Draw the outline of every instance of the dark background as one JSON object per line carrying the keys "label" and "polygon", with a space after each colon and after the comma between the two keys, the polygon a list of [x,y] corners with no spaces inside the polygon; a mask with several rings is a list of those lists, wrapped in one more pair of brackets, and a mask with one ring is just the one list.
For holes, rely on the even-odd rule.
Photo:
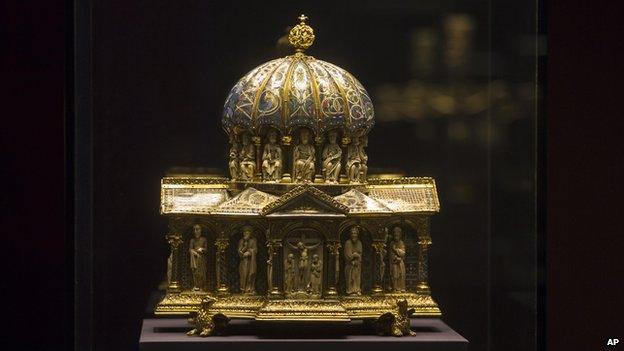
{"label": "dark background", "polygon": [[[123,349],[135,349],[141,312],[130,307],[143,302],[155,279],[146,279],[134,286],[107,289],[111,297],[132,289],[142,290],[141,294],[127,293],[129,299],[120,305],[109,304],[100,291],[98,313],[108,310],[95,327],[91,324],[89,279],[101,280],[102,274],[91,276],[89,251],[78,251],[84,258],[74,275],[73,253],[84,241],[89,249],[91,204],[89,156],[77,170],[73,161],[91,155],[90,133],[91,105],[91,33],[96,30],[89,2],[34,1],[4,2],[0,12],[0,35],[7,40],[3,56],[2,154],[5,191],[2,200],[2,226],[5,237],[5,291],[9,294],[6,301],[23,302],[7,304],[5,312],[12,319],[5,331],[6,344],[18,345],[21,349],[52,350],[70,349],[76,337],[83,342],[75,349],[86,350],[95,344],[91,334],[106,333],[111,340],[94,348],[111,349],[114,344]],[[547,316],[547,322],[538,329],[546,333],[549,350],[586,350],[603,348],[608,337],[621,337],[623,302],[621,253],[623,248],[621,214],[622,180],[621,153],[621,68],[623,27],[617,5],[607,1],[567,0],[548,4],[549,34],[547,96],[547,146],[537,151],[545,161],[538,175],[539,209],[549,215],[539,217],[540,229],[547,223],[547,285],[546,294],[547,308],[541,307],[539,316]],[[514,326],[499,308],[494,321],[511,332]],[[358,62],[351,57],[352,63],[342,65],[358,76],[371,92],[367,79],[351,67]],[[443,305],[447,323],[460,330],[456,322],[449,320],[450,306]],[[146,272],[139,268],[129,266],[137,280]],[[446,292],[468,304],[474,303],[454,292]],[[443,290],[434,287],[434,295],[441,301]],[[512,340],[522,339],[521,328]],[[455,311],[465,322],[471,318]],[[485,325],[473,327],[484,334]],[[75,122],[83,134],[75,135]],[[327,60],[340,63],[332,57],[322,56]],[[85,225],[74,228],[75,220]],[[434,247],[440,247],[438,233]],[[153,241],[161,240],[158,232]],[[129,260],[126,254],[118,260]]]}
{"label": "dark background", "polygon": [[93,174],[93,337],[97,350],[135,349],[148,299],[164,277],[168,249],[165,242],[166,220],[158,214],[160,179],[170,167],[226,169],[227,139],[220,127],[220,114],[226,95],[239,78],[254,67],[280,55],[275,44],[301,12],[307,14],[318,38],[308,54],[341,66],[359,78],[372,96],[377,115],[368,150],[371,172],[399,169],[409,175],[436,177],[443,211],[433,219],[430,282],[433,293],[443,312],[443,320],[471,341],[471,350],[532,350],[536,343],[536,238],[535,207],[536,39],[536,5],[519,2],[448,1],[424,2],[392,1],[318,1],[308,4],[266,1],[244,4],[219,1],[188,1],[162,2],[125,0],[92,2]]}

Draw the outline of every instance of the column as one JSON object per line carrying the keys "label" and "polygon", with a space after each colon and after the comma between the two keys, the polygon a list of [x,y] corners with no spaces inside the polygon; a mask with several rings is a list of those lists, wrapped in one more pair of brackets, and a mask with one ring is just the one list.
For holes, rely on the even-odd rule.
{"label": "column", "polygon": [[292,182],[291,174],[293,165],[292,164],[292,153],[291,146],[292,138],[290,135],[282,136],[282,142],[283,150],[282,149],[283,162],[282,168],[283,170],[281,183],[288,183]]}
{"label": "column", "polygon": [[347,164],[348,156],[348,145],[349,145],[351,141],[350,137],[346,136],[345,136],[341,139],[342,153],[342,168],[340,173],[339,182],[341,184],[345,184],[349,183],[348,174]]}
{"label": "column", "polygon": [[428,283],[428,248],[432,243],[430,235],[424,235],[418,237],[418,281],[416,289],[416,293],[430,294],[430,289]]}
{"label": "column", "polygon": [[280,262],[279,257],[281,257],[280,252],[282,245],[281,240],[268,240],[267,243],[267,252],[268,256],[267,265],[267,275],[268,291],[270,296],[276,297],[281,296],[279,281],[279,277],[281,272],[280,266]]}
{"label": "column", "polygon": [[256,157],[256,171],[254,175],[254,180],[257,181],[262,181],[262,158],[261,141],[261,137],[259,136],[252,136],[252,141],[255,147]]}
{"label": "column", "polygon": [[314,183],[323,183],[324,179],[324,175],[322,173],[322,150],[324,139],[322,135],[319,135],[315,137],[316,154],[315,171],[314,179]]}
{"label": "column", "polygon": [[386,241],[373,241],[372,245],[375,252],[374,265],[375,269],[373,286],[372,290],[373,294],[378,294],[383,293],[383,279],[385,272],[385,258],[387,250],[386,249]]}
{"label": "column", "polygon": [[[326,246],[330,255],[332,256],[334,265],[333,274],[328,274],[329,281],[328,281],[326,294],[330,296],[334,296],[338,294],[337,288],[338,286],[340,266],[340,250],[341,246],[340,242],[336,241],[329,241]],[[330,265],[327,266],[330,267]]]}
{"label": "column", "polygon": [[179,248],[183,241],[182,236],[178,234],[170,234],[166,236],[167,243],[170,245],[170,250],[172,259],[171,268],[171,279],[167,289],[170,292],[178,292],[181,290],[181,286],[179,284]]}
{"label": "column", "polygon": [[217,292],[221,294],[228,293],[229,289],[227,278],[227,262],[226,251],[229,245],[229,241],[227,237],[218,237],[215,243],[216,251],[216,263],[215,267],[216,271],[216,282]]}

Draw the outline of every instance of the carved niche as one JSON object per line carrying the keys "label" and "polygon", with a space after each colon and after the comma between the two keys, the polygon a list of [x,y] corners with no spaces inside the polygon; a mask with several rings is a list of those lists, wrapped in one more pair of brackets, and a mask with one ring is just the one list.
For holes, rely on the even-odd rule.
{"label": "carved niche", "polygon": [[283,242],[283,272],[284,292],[287,298],[320,298],[323,290],[324,270],[324,248],[322,236],[312,229],[297,229],[286,236]]}

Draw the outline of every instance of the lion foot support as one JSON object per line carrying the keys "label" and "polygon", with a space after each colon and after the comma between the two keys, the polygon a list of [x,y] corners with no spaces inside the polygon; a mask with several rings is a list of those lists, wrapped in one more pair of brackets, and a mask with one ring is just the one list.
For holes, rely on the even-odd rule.
{"label": "lion foot support", "polygon": [[202,302],[200,307],[193,317],[188,320],[190,324],[194,324],[195,328],[186,333],[189,336],[197,335],[203,337],[214,335],[222,335],[226,327],[229,322],[229,318],[222,314],[221,313],[213,314],[209,312],[210,305],[214,302],[214,299],[207,299]]}
{"label": "lion foot support", "polygon": [[388,336],[390,335],[398,337],[405,336],[414,336],[417,334],[410,329],[410,315],[414,313],[414,309],[407,309],[407,300],[398,300],[395,309],[392,310],[381,315],[376,322],[379,335],[384,335]]}
{"label": "lion foot support", "polygon": [[218,314],[212,315],[201,311],[194,317],[189,319],[189,323],[193,324],[196,327],[188,332],[187,331],[187,335],[192,336],[196,335],[204,337],[215,335],[222,335],[224,332],[229,321],[229,318],[222,314]]}

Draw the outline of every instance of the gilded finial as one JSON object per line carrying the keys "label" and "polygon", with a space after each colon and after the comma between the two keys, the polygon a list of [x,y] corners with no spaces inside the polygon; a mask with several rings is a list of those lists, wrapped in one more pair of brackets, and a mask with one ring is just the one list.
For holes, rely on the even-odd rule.
{"label": "gilded finial", "polygon": [[288,39],[291,45],[295,48],[296,52],[303,52],[313,44],[315,37],[313,29],[305,23],[308,17],[303,14],[298,17],[300,23],[291,29],[289,33]]}

